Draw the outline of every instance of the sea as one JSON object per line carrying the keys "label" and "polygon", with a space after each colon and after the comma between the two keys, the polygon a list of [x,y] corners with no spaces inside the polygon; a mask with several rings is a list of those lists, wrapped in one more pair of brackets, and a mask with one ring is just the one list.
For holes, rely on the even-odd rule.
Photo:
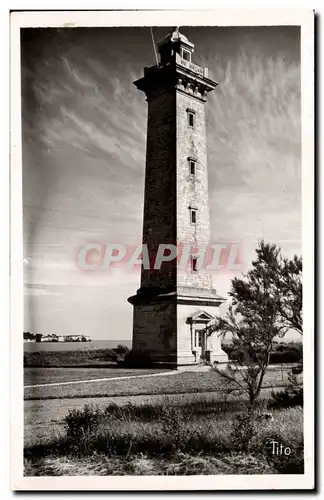
{"label": "sea", "polygon": [[130,349],[132,346],[132,340],[93,340],[89,342],[24,342],[24,352],[51,351],[65,351],[86,350],[107,349],[111,349],[116,347],[120,344],[125,346]]}

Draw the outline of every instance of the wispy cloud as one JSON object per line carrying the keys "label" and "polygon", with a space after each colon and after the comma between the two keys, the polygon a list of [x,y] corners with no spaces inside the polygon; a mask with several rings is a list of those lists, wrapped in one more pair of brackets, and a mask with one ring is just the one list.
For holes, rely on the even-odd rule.
{"label": "wispy cloud", "polygon": [[300,239],[301,173],[300,106],[300,66],[298,60],[290,60],[279,55],[264,56],[255,50],[249,55],[241,49],[234,59],[222,67],[210,64],[220,84],[211,97],[211,104],[207,107],[209,156],[210,200],[212,215],[212,234],[235,239],[245,239],[247,245],[254,249],[257,240],[263,237],[271,241],[282,242],[286,252],[300,250],[300,245],[295,241]]}

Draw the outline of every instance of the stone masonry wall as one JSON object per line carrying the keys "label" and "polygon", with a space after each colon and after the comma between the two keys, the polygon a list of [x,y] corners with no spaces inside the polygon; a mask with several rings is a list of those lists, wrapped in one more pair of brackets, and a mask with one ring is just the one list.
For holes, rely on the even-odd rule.
{"label": "stone masonry wall", "polygon": [[[148,245],[150,260],[154,263],[157,250],[159,244],[175,244],[176,240],[176,127],[175,100],[175,91],[162,91],[161,94],[148,99],[148,116],[145,191],[144,210],[143,243]],[[142,270],[141,287],[176,287],[176,261],[172,263],[164,263],[159,271],[153,270]]]}
{"label": "stone masonry wall", "polygon": [[[178,243],[190,244],[201,248],[209,244],[210,238],[207,169],[206,148],[205,114],[204,103],[187,94],[177,91],[176,101],[177,119],[177,236]],[[204,270],[199,270],[191,273],[190,261],[186,272],[182,266],[178,270],[177,287],[185,286],[199,288],[212,289],[212,283],[210,274]],[[193,128],[188,123],[187,108],[195,110],[195,123]],[[195,175],[190,175],[188,156],[196,159]],[[196,208],[196,224],[191,223],[189,207]]]}
{"label": "stone masonry wall", "polygon": [[[143,233],[143,243],[147,244],[152,264],[155,259],[158,246],[162,244],[192,245],[193,249],[206,247],[210,241],[205,119],[205,103],[184,90],[170,86],[168,91],[162,85],[159,90],[155,85],[148,90],[148,114]],[[190,326],[185,321],[200,309],[209,310],[213,315],[217,314],[217,307],[203,307],[176,303],[171,297],[169,302],[157,302],[154,293],[148,293],[146,302],[134,304],[133,331],[133,349],[148,350],[156,361],[169,361],[179,364],[195,363],[195,357],[192,351]],[[207,296],[212,289],[211,275],[204,269],[192,270],[189,257],[187,270],[175,262],[163,264],[160,270],[142,270],[141,279],[141,289],[159,289],[178,290],[180,295],[185,289],[193,298],[205,291]],[[195,120],[194,127],[189,126],[187,109],[195,110]],[[196,160],[195,176],[190,175],[188,157]],[[196,209],[196,223],[191,223],[190,208]],[[214,338],[208,341],[219,351],[219,340]]]}
{"label": "stone masonry wall", "polygon": [[176,303],[155,303],[157,304],[137,305],[134,308],[134,326],[133,349],[144,350],[148,350],[156,361],[171,361],[176,362],[177,344]]}

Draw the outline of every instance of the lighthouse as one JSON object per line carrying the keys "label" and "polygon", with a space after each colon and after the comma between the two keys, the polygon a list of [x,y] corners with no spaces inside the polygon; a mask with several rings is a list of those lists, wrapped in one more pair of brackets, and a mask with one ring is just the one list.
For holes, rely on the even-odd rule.
{"label": "lighthouse", "polygon": [[[176,28],[158,44],[159,60],[156,65],[144,68],[144,76],[134,83],[138,90],[145,94],[148,107],[143,225],[143,243],[149,256],[150,266],[142,266],[140,289],[128,300],[133,306],[133,350],[148,352],[150,358],[158,363],[166,363],[172,366],[190,365],[205,362],[227,362],[227,356],[221,347],[221,340],[216,332],[207,336],[206,327],[217,316],[218,308],[226,300],[218,295],[213,287],[211,275],[206,266],[201,266],[200,253],[210,242],[210,223],[209,216],[205,110],[208,94],[216,89],[217,83],[208,77],[208,69],[201,67],[194,62],[194,44]],[[186,265],[173,255],[173,248],[186,249]]]}

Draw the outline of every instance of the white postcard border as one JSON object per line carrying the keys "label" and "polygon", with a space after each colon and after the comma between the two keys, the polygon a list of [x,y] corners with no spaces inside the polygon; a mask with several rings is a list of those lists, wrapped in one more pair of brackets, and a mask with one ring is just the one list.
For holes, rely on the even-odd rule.
{"label": "white postcard border", "polygon": [[[11,88],[11,169],[10,173],[11,207],[11,278],[10,282],[11,362],[11,488],[16,491],[37,490],[107,490],[116,491],[151,490],[271,490],[312,489],[314,485],[314,202],[313,198],[314,174],[314,16],[312,10],[271,9],[255,9],[251,10],[230,9],[209,11],[102,11],[15,12],[11,14]],[[155,476],[23,477],[23,344],[20,337],[23,327],[23,255],[22,222],[22,164],[21,119],[20,58],[20,27],[130,26],[171,26],[180,25],[222,26],[301,25],[302,131],[302,195],[303,259],[304,271],[303,275],[304,349],[304,408],[305,469],[305,475],[294,475],[176,476]]]}

